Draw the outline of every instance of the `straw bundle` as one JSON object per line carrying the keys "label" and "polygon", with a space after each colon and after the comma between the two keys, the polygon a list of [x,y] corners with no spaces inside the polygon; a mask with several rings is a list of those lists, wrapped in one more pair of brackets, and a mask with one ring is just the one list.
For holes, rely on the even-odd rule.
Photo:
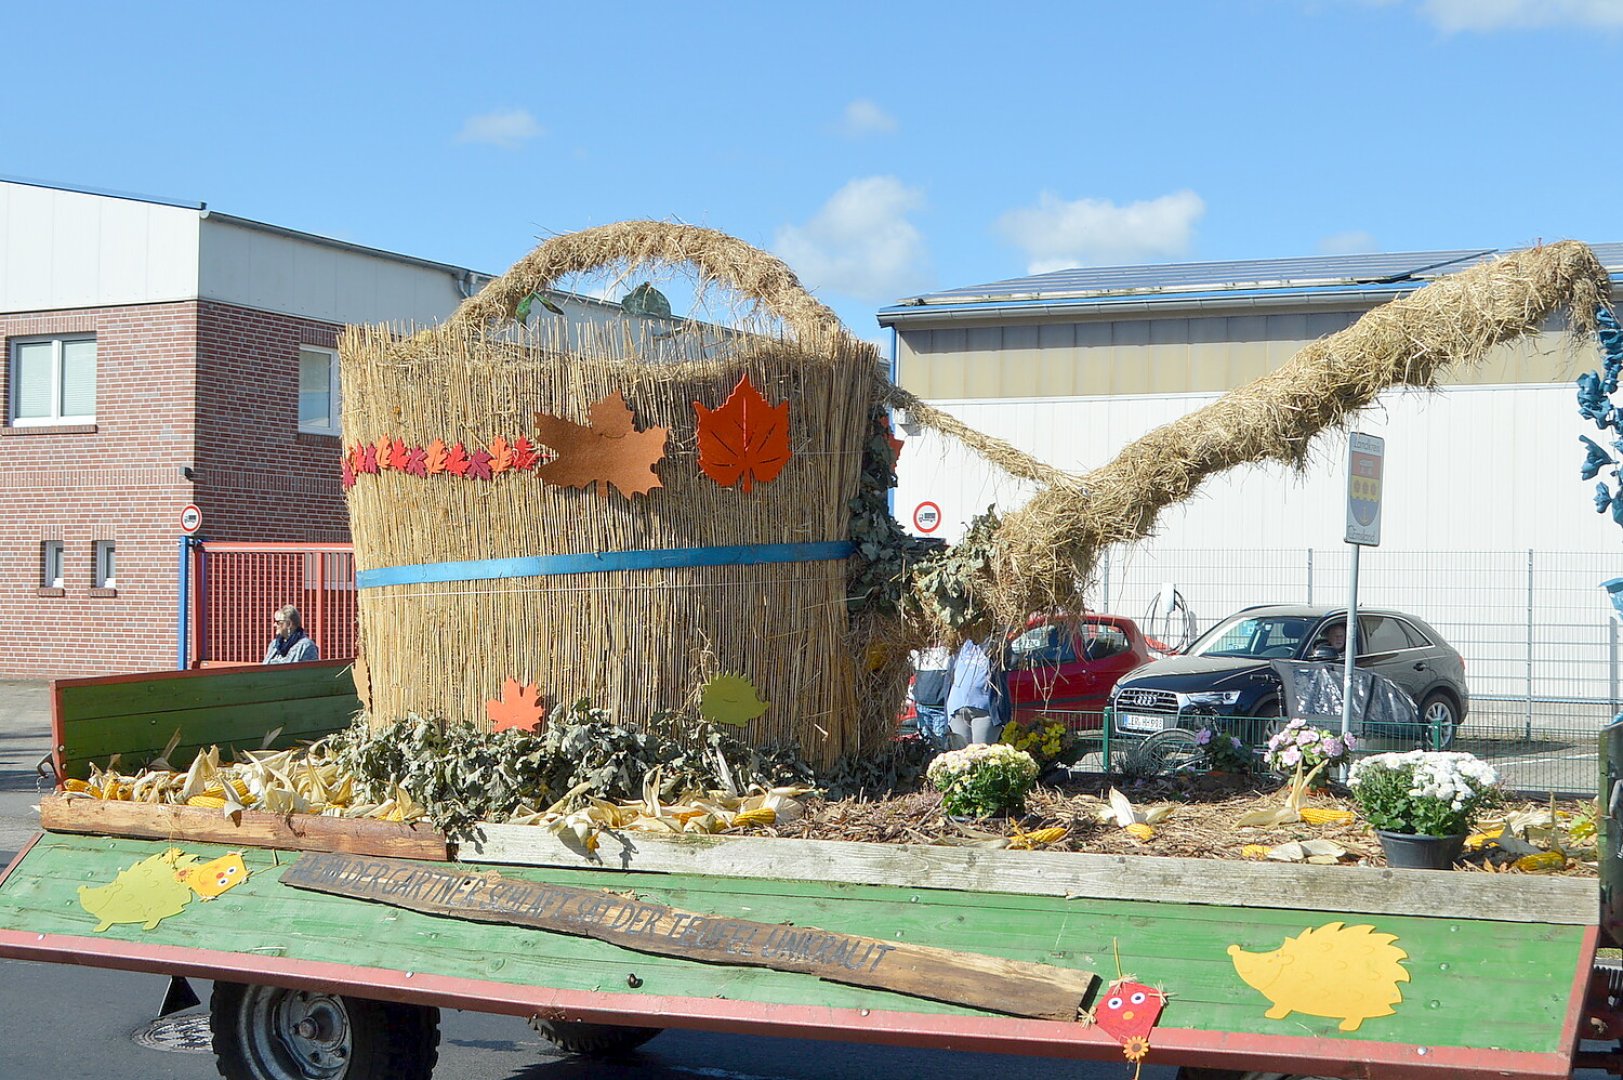
{"label": "straw bundle", "polygon": [[[556,555],[845,541],[869,431],[876,352],[848,335],[829,311],[807,295],[781,261],[716,232],[653,222],[633,222],[552,239],[462,308],[445,326],[404,337],[376,328],[351,329],[341,343],[346,446],[393,438],[418,447],[439,439],[474,447],[536,431],[533,415],[543,413],[585,424],[591,404],[619,392],[634,413],[636,429],[669,428],[666,457],[654,468],[663,485],[637,497],[551,485],[530,472],[477,481],[387,471],[356,477],[349,499],[358,570]],[[506,678],[537,686],[554,709],[582,696],[627,723],[693,730],[702,685],[719,673],[742,673],[772,707],[747,730],[756,745],[794,740],[820,765],[862,748],[883,711],[893,716],[902,685],[893,657],[869,666],[865,641],[853,640],[846,608],[845,559],[761,565],[692,566],[386,585],[361,589],[360,616],[375,726],[412,712],[489,725],[484,704],[499,695]],[[632,324],[517,332],[508,320],[520,299],[570,271],[682,259],[781,320],[791,336],[729,338],[724,355],[701,358]],[[699,471],[694,402],[719,407],[745,374],[769,402],[789,402],[793,456],[775,480],[744,490],[722,486]],[[889,676],[888,700],[859,707],[859,688],[878,668]]]}
{"label": "straw bundle", "polygon": [[[1537,331],[1548,317],[1565,307],[1573,331],[1590,333],[1598,305],[1609,299],[1610,277],[1587,246],[1571,241],[1523,251],[1438,280],[1404,298],[1374,309],[1349,328],[1304,347],[1280,368],[1127,446],[1111,463],[1081,476],[1046,477],[1019,451],[995,448],[986,456],[1013,474],[1043,481],[1047,486],[1000,524],[987,572],[968,585],[980,606],[1006,625],[1023,625],[1028,612],[1057,608],[1077,610],[1102,548],[1150,535],[1162,510],[1189,497],[1206,478],[1236,465],[1273,460],[1300,467],[1319,433],[1343,427],[1385,389],[1397,386],[1431,388],[1444,366],[1476,364],[1495,346]],[[925,425],[940,415],[907,405]]]}

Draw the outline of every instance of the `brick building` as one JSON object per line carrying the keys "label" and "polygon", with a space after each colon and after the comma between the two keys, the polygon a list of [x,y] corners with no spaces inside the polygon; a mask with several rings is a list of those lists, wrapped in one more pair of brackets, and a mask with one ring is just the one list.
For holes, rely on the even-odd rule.
{"label": "brick building", "polygon": [[10,599],[0,677],[64,676],[168,668],[176,664],[180,511],[195,502],[211,540],[344,542],[349,534],[340,483],[336,338],[345,323],[427,323],[441,319],[488,278],[463,268],[380,251],[171,202],[0,180],[0,330],[6,415],[0,434],[0,585]]}

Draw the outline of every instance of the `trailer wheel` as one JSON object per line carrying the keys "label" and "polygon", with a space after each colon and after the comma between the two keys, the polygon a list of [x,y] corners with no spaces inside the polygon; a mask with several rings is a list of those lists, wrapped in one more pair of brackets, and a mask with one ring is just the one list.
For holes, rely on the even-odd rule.
{"label": "trailer wheel", "polygon": [[436,1064],[439,1039],[439,1010],[435,1007],[391,1003],[356,997],[262,986],[216,982],[209,1007],[218,1072],[228,1080],[429,1080]]}
{"label": "trailer wheel", "polygon": [[602,1057],[628,1053],[663,1032],[663,1028],[626,1026],[590,1023],[578,1021],[554,1021],[532,1016],[529,1021],[532,1028],[546,1040],[567,1053],[587,1056]]}

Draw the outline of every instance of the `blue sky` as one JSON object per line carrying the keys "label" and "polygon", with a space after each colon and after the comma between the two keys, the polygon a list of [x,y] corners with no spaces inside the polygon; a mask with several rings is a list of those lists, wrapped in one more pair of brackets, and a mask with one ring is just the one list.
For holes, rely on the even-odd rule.
{"label": "blue sky", "polygon": [[7,91],[0,101],[0,175],[205,202],[223,212],[485,270],[501,271],[543,236],[634,216],[710,225],[780,253],[861,336],[879,338],[873,311],[903,296],[1066,266],[1519,245],[1543,239],[1623,240],[1615,204],[1623,169],[1616,86],[1623,69],[1623,0],[1230,0],[1215,2],[683,4],[390,4],[165,5],[25,4],[7,14]]}

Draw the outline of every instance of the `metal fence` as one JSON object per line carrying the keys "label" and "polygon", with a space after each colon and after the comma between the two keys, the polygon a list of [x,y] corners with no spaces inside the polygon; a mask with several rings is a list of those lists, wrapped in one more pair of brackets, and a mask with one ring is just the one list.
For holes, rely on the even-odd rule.
{"label": "metal fence", "polygon": [[259,663],[272,633],[270,613],[289,602],[299,608],[307,631],[327,660],[356,656],[357,620],[353,550],[346,544],[245,543],[205,541],[192,549],[190,613],[193,662],[200,666]]}
{"label": "metal fence", "polygon": [[[1514,788],[1530,793],[1550,791],[1593,794],[1596,781],[1596,735],[1623,706],[1619,683],[1619,627],[1601,582],[1623,574],[1623,555],[1537,550],[1440,552],[1365,548],[1360,559],[1359,605],[1410,612],[1434,626],[1464,657],[1472,704],[1457,746],[1503,766]],[[1192,612],[1197,634],[1241,607],[1263,603],[1346,604],[1349,580],[1349,548],[1156,550],[1153,545],[1111,551],[1101,563],[1097,592],[1100,609],[1142,618],[1148,632],[1164,639],[1176,630],[1156,614],[1164,583],[1172,583]]]}

